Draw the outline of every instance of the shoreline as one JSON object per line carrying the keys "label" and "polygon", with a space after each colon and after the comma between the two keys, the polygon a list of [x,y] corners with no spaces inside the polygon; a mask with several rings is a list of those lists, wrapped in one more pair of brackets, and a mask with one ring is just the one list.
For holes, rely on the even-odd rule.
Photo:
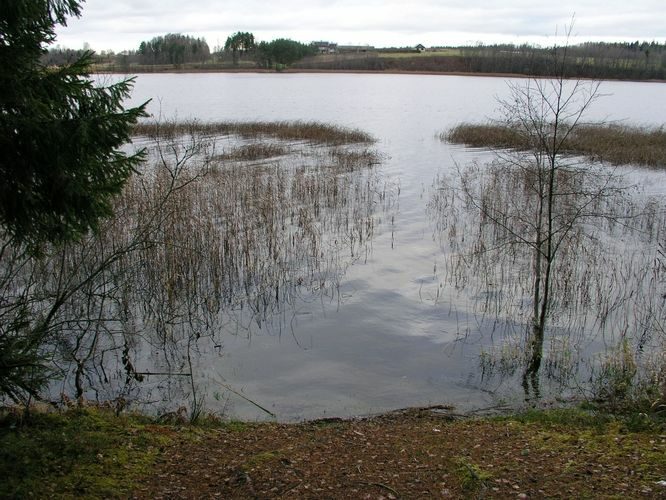
{"label": "shoreline", "polygon": [[[290,68],[278,71],[270,69],[254,68],[175,68],[148,70],[141,69],[132,71],[130,67],[130,71],[115,71],[95,70],[90,73],[95,74],[122,75],[163,74],[192,74],[207,73],[214,74],[219,73],[240,74],[358,74],[399,75],[442,76],[466,76],[490,78],[518,78],[522,79],[529,78],[547,79],[552,77],[536,77],[532,75],[517,73],[462,72],[418,71],[392,70],[365,70],[309,69]],[[603,78],[598,81],[613,81],[635,83],[666,83],[666,80],[654,79],[616,79]],[[593,78],[566,78],[578,80],[596,80]]]}
{"label": "shoreline", "polygon": [[0,496],[4,497],[177,498],[424,498],[471,498],[488,495],[499,498],[586,497],[666,498],[664,422],[655,416],[639,420],[589,409],[534,410],[502,416],[458,417],[446,408],[418,408],[352,420],[325,419],[288,424],[274,422],[256,423],[205,418],[195,424],[188,424],[186,412],[179,411],[159,419],[115,412],[110,408],[72,408],[58,413],[10,413],[0,420],[0,440],[4,453],[0,472],[6,479],[0,486]]}

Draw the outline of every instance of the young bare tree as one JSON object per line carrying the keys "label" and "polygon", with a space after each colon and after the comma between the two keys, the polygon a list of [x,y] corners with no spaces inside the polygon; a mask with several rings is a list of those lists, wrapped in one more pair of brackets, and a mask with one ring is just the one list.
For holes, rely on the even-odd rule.
{"label": "young bare tree", "polygon": [[480,275],[501,260],[504,264],[502,275],[486,280],[504,283],[500,286],[513,287],[519,297],[513,302],[530,303],[523,384],[527,397],[531,386],[534,396],[539,397],[539,373],[542,363],[547,325],[556,304],[562,315],[595,292],[590,290],[591,282],[586,275],[587,264],[583,260],[593,247],[601,249],[600,232],[625,225],[634,210],[628,195],[629,188],[615,169],[600,162],[587,161],[569,153],[565,148],[568,137],[584,124],[586,112],[600,96],[599,82],[567,79],[565,72],[569,49],[565,46],[553,49],[554,77],[546,79],[537,78],[510,84],[510,97],[499,102],[503,115],[503,125],[519,137],[517,142],[524,145],[520,150],[497,150],[493,162],[485,166],[473,165],[461,170],[453,184],[454,196],[478,231],[474,236],[467,229],[461,239],[471,251],[466,257]]}

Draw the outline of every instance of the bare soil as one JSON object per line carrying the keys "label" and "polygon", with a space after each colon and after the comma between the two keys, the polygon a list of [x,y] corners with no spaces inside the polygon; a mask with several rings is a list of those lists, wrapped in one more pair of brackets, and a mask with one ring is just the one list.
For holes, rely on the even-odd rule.
{"label": "bare soil", "polygon": [[631,432],[622,422],[574,425],[561,421],[532,421],[513,418],[497,419],[459,419],[443,408],[407,410],[367,419],[314,421],[298,424],[230,424],[221,429],[202,430],[193,437],[185,431],[156,426],[156,431],[173,433],[171,443],[164,451],[150,476],[140,480],[134,493],[136,498],[354,498],[366,499],[430,498],[666,498],[666,487],[659,484],[666,479],[666,436],[660,432]]}

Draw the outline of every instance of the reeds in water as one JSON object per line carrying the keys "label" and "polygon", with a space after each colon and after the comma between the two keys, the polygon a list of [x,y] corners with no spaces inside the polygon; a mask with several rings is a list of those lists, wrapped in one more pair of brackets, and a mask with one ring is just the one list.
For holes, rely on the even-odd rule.
{"label": "reeds in water", "polygon": [[[101,399],[136,398],[149,377],[162,389],[173,391],[179,376],[192,382],[186,389],[195,403],[196,352],[201,338],[209,337],[213,345],[222,345],[223,333],[240,332],[248,334],[273,325],[279,331],[287,320],[287,310],[315,298],[335,300],[339,281],[350,264],[368,254],[381,210],[390,208],[393,194],[376,167],[381,157],[374,151],[363,147],[371,138],[361,132],[319,124],[292,123],[230,124],[165,123],[139,126],[138,131],[153,138],[142,171],[131,177],[115,204],[115,215],[101,224],[100,231],[70,245],[51,249],[38,259],[25,254],[1,261],[0,274],[12,277],[1,281],[0,312],[4,317],[26,312],[35,323],[48,316],[48,345],[43,346],[61,368],[66,393],[70,386],[77,397],[92,390]],[[223,132],[229,152],[217,156],[214,143]],[[164,396],[166,405],[175,396],[170,392]]]}
{"label": "reeds in water", "polygon": [[[658,250],[666,230],[666,215],[663,200],[623,185],[623,179],[602,165],[578,164],[570,162],[558,172],[557,204],[553,204],[552,223],[558,253],[552,264],[547,343],[544,354],[544,376],[562,385],[577,384],[582,388],[590,374],[590,366],[621,341],[627,344],[638,368],[636,378],[653,376],[652,358],[663,357],[664,335],[663,268]],[[454,177],[439,177],[435,180],[428,210],[434,221],[434,233],[445,254],[444,266],[438,266],[445,282],[467,296],[475,314],[492,326],[496,348],[485,348],[481,360],[484,377],[492,373],[510,376],[524,364],[533,319],[535,250],[539,226],[540,181],[534,167],[496,160],[489,164],[464,166]]]}
{"label": "reeds in water", "polygon": [[198,134],[213,136],[228,135],[234,135],[247,139],[272,138],[284,141],[299,141],[321,145],[366,144],[375,142],[372,136],[361,130],[317,122],[295,121],[255,122],[206,122],[191,121],[187,122],[148,122],[139,124],[135,127],[134,136],[146,136],[153,139],[172,139],[179,136]]}
{"label": "reeds in water", "polygon": [[[618,125],[605,125],[580,125],[574,128],[564,142],[561,153],[585,156],[593,160],[607,162],[614,165],[630,164],[660,168],[666,168],[666,131],[663,127],[655,128]],[[534,146],[530,137],[521,133],[519,129],[502,123],[471,124],[463,123],[446,132],[440,134],[440,140],[474,147],[501,149],[531,150]]]}

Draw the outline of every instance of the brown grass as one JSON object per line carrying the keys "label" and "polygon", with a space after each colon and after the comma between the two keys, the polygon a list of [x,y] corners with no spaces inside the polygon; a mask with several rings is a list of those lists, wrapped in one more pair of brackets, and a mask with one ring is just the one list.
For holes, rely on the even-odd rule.
{"label": "brown grass", "polygon": [[192,135],[196,133],[208,135],[235,135],[245,138],[252,138],[269,137],[282,140],[307,142],[311,144],[332,145],[371,143],[375,141],[369,134],[358,129],[349,128],[317,122],[293,121],[258,122],[191,122],[168,122],[164,123],[154,122],[138,124],[134,131],[134,136],[147,136],[153,139],[171,139],[180,135]]}
{"label": "brown grass", "polygon": [[218,158],[222,160],[249,161],[263,160],[285,155],[290,151],[287,148],[278,144],[272,144],[257,143],[253,144],[249,144],[232,148],[226,151],[221,155]]}
{"label": "brown grass", "polygon": [[473,147],[511,148],[520,149],[525,149],[528,145],[527,141],[513,129],[502,125],[484,124],[471,124],[463,123],[446,132],[439,135],[441,140]]}
{"label": "brown grass", "polygon": [[657,128],[635,127],[616,125],[588,125],[578,129],[571,139],[570,144],[571,151],[577,153],[595,157],[616,164],[635,164],[666,168],[666,131],[663,127]]}
{"label": "brown grass", "polygon": [[[563,144],[567,153],[587,156],[593,160],[604,161],[615,165],[622,164],[634,164],[662,168],[666,167],[666,131],[663,127],[655,128],[614,125],[583,125],[576,128]],[[442,140],[474,147],[529,149],[529,139],[517,130],[501,124],[475,124],[463,123],[439,135]]]}

